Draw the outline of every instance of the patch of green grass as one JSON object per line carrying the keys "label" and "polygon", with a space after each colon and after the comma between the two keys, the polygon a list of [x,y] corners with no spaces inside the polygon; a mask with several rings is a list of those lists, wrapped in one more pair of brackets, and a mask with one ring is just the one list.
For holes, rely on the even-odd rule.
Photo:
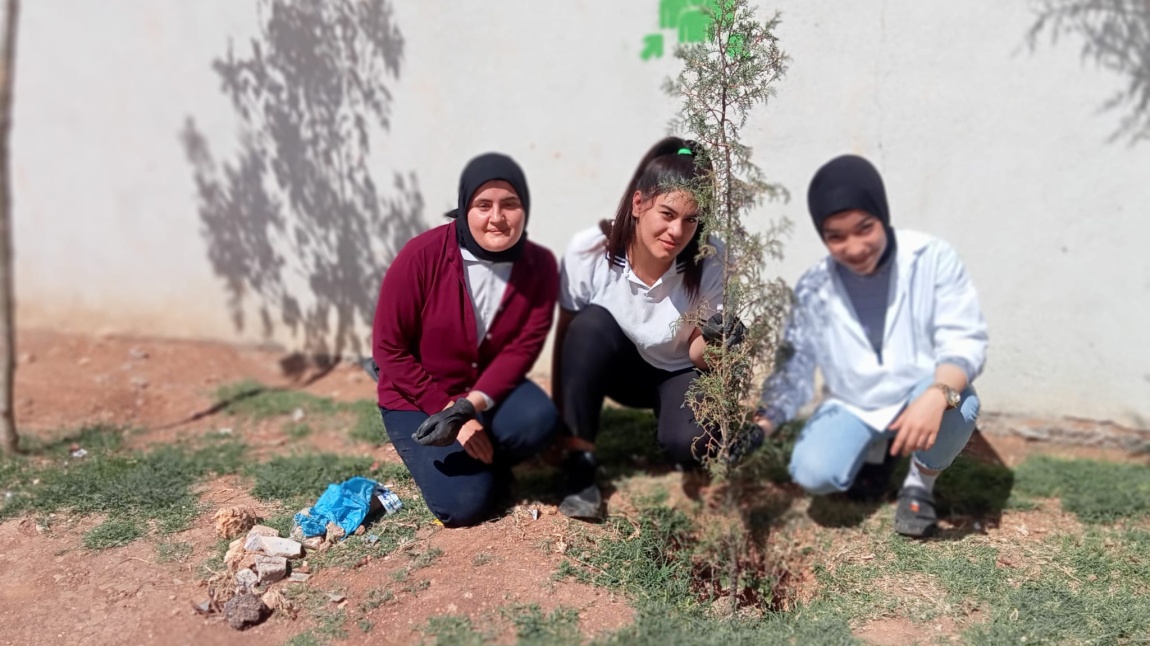
{"label": "patch of green grass", "polygon": [[730,646],[736,644],[815,644],[829,646],[860,644],[852,635],[848,624],[820,606],[809,606],[789,613],[771,613],[759,618],[717,618],[696,613],[683,613],[665,606],[654,605],[641,608],[633,625],[592,642],[598,646],[665,646],[669,644],[700,646]]}
{"label": "patch of green grass", "polygon": [[165,512],[196,506],[189,487],[200,477],[211,473],[220,474],[232,473],[238,468],[241,449],[236,445],[223,445],[214,449],[190,452],[181,447],[161,447],[148,453],[102,457],[72,463],[66,467],[45,469],[42,473],[40,485],[32,491],[32,499],[38,511],[69,508],[82,513],[97,512],[141,514],[153,518]]}
{"label": "patch of green grass", "polygon": [[158,563],[184,562],[190,557],[194,549],[192,544],[187,542],[180,542],[165,540],[156,544],[156,559]]}
{"label": "patch of green grass", "polygon": [[[817,568],[820,589],[814,602],[799,613],[824,607],[840,620],[857,623],[887,617],[900,617],[927,623],[943,613],[965,628],[963,642],[975,644],[1024,643],[1139,643],[1150,640],[1150,562],[1144,556],[1150,548],[1150,532],[1141,527],[1093,526],[1084,534],[1054,534],[1041,543],[1023,542],[1004,566],[997,546],[975,535],[959,540],[913,541],[889,533],[884,525],[882,534],[864,534],[859,537],[876,557]],[[946,593],[945,602],[929,592],[933,584]],[[891,585],[878,586],[879,579],[893,580]]]}
{"label": "patch of green grass", "polygon": [[258,419],[292,414],[298,408],[304,412],[321,415],[337,413],[342,406],[330,398],[320,397],[303,392],[270,387],[251,380],[224,385],[217,389],[214,399],[221,412]]}
{"label": "patch of green grass", "polygon": [[322,645],[314,631],[310,630],[309,630],[294,636],[285,642],[285,646],[322,646]]}
{"label": "patch of green grass", "polygon": [[490,553],[484,552],[479,552],[472,558],[472,565],[475,567],[480,567],[493,562],[494,558]]}
{"label": "patch of green grass", "polygon": [[[214,398],[215,405],[223,412],[231,415],[259,419],[293,415],[297,409],[307,416],[327,417],[339,415],[351,417],[349,434],[350,438],[375,445],[386,444],[388,440],[378,408],[373,400],[361,400],[350,403],[339,402],[330,398],[317,396],[304,392],[270,387],[251,380],[224,385],[217,389]],[[311,425],[297,421],[284,429],[292,439],[299,439],[311,432]]]}
{"label": "patch of green grass", "polygon": [[139,522],[131,518],[110,518],[86,533],[83,538],[83,543],[86,548],[94,550],[104,549],[126,545],[143,536],[144,531]]}
{"label": "patch of green grass", "polygon": [[1004,586],[995,602],[989,605],[990,620],[971,627],[964,636],[973,644],[1032,643],[1117,644],[1150,642],[1150,566],[1145,557],[1150,541],[1150,534],[1141,529],[1131,530],[1095,528],[1083,536],[1060,536],[1048,542],[1054,566],[1043,567],[1038,577],[1025,580],[1014,586]]}
{"label": "patch of green grass", "polygon": [[998,551],[990,545],[963,541],[943,541],[927,542],[909,539],[891,533],[885,536],[884,547],[893,558],[886,567],[886,574],[896,574],[901,572],[926,574],[935,577],[949,594],[955,604],[985,603],[992,602],[1005,584],[1005,572],[996,566]]}
{"label": "patch of green grass", "polygon": [[297,503],[304,499],[317,500],[330,484],[340,483],[354,476],[374,477],[370,470],[374,459],[369,457],[347,456],[311,453],[303,455],[275,457],[269,461],[251,466],[246,472],[256,481],[251,494],[260,500]]}
{"label": "patch of green grass", "polygon": [[426,579],[420,579],[420,580],[410,583],[402,588],[401,591],[415,596],[420,592],[427,590],[430,586],[430,580]]}
{"label": "patch of green grass", "polygon": [[1082,459],[1068,460],[1039,455],[1029,458],[1016,469],[1016,488],[1025,495],[1060,498],[1063,509],[1076,515],[1085,523],[1108,523],[1123,518],[1138,518],[1150,514],[1150,467],[1134,464],[1120,464]]}
{"label": "patch of green grass", "polygon": [[310,435],[314,431],[309,424],[300,422],[290,422],[283,427],[285,434],[292,440],[300,440]]}
{"label": "patch of green grass", "polygon": [[608,475],[633,472],[636,467],[668,462],[657,442],[657,423],[652,411],[646,410],[606,407],[602,410],[601,429],[596,441],[596,455]]}
{"label": "patch of green grass", "polygon": [[430,565],[443,554],[441,549],[434,547],[430,548],[414,556],[411,565],[411,570],[416,570],[424,568]]}
{"label": "patch of green grass", "polygon": [[471,620],[466,615],[443,615],[429,618],[427,622],[420,630],[425,636],[420,643],[429,646],[476,646],[486,643],[494,637],[486,632],[478,630],[472,624]]}
{"label": "patch of green grass", "polygon": [[384,427],[378,406],[374,400],[360,400],[348,405],[349,409],[355,413],[355,421],[348,435],[353,439],[374,445],[387,444],[389,440]]}
{"label": "patch of green grass", "polygon": [[501,610],[503,616],[513,623],[519,644],[544,646],[570,644],[582,644],[583,640],[579,631],[578,610],[561,607],[545,614],[537,604],[517,604]]}
{"label": "patch of green grass", "polygon": [[389,590],[378,588],[368,590],[368,592],[365,596],[364,601],[360,603],[359,608],[362,613],[366,613],[379,607],[385,603],[394,599],[394,594]]}
{"label": "patch of green grass", "polygon": [[78,434],[89,439],[93,448],[85,458],[57,457],[36,462],[26,461],[18,468],[5,470],[9,480],[4,486],[14,493],[0,511],[1,518],[33,510],[41,516],[65,509],[80,514],[108,514],[107,521],[84,536],[85,545],[97,549],[122,545],[146,534],[150,522],[162,534],[186,529],[201,510],[201,505],[191,489],[197,482],[211,475],[234,473],[240,465],[244,447],[234,441],[212,442],[198,448],[189,443],[158,447],[152,450],[123,453],[113,448],[120,446],[118,439],[96,439],[118,437],[119,433],[106,426],[97,431]]}
{"label": "patch of green grass", "polygon": [[373,622],[366,619],[360,619],[357,621],[357,625],[360,630],[362,634],[369,634],[373,630],[374,626]]}
{"label": "patch of green grass", "polygon": [[97,424],[40,438],[38,435],[22,434],[19,438],[20,452],[26,455],[41,455],[53,457],[61,457],[70,456],[73,445],[83,449],[90,454],[105,454],[117,451],[121,448],[125,429],[117,426],[105,424]]}
{"label": "patch of green grass", "polygon": [[620,588],[645,603],[654,603],[669,607],[690,608],[695,606],[695,595],[691,589],[689,554],[683,554],[679,548],[689,539],[692,528],[691,522],[682,512],[665,507],[642,508],[637,532],[626,519],[611,516],[606,523],[609,538],[578,536],[566,553],[576,567],[568,569],[579,579],[607,587]]}
{"label": "patch of green grass", "polygon": [[294,522],[294,515],[298,510],[283,508],[262,520],[260,524],[275,529],[281,537],[288,537]]}

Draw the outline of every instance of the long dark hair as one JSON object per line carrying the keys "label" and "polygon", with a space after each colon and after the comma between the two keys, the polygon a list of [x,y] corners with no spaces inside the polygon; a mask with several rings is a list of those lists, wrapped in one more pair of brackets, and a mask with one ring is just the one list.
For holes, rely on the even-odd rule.
{"label": "long dark hair", "polygon": [[[604,220],[600,225],[607,237],[607,251],[609,260],[613,263],[626,258],[627,251],[635,237],[635,219],[632,215],[633,197],[636,191],[640,192],[644,200],[678,190],[690,190],[711,173],[711,165],[702,148],[697,142],[676,137],[667,137],[657,143],[644,155],[627,187],[619,204],[612,227],[606,232],[608,221]],[[698,261],[699,248],[704,226],[698,226],[694,235],[674,261],[684,274],[684,285],[689,296],[693,299],[698,296],[702,275],[702,263]]]}

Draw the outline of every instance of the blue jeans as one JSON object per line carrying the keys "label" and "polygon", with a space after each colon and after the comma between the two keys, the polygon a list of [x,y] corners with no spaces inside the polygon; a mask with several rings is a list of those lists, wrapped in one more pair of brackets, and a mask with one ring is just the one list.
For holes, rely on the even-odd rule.
{"label": "blue jeans", "polygon": [[465,526],[475,524],[485,519],[499,490],[500,478],[505,477],[511,466],[536,454],[548,446],[557,429],[558,414],[551,400],[541,388],[532,382],[524,381],[493,409],[481,413],[480,417],[494,448],[494,463],[489,465],[472,458],[458,442],[445,447],[423,446],[410,437],[428,415],[420,411],[400,411],[380,409],[386,432],[421,492],[430,511],[446,526]]}
{"label": "blue jeans", "polygon": [[[824,404],[820,406],[804,427],[794,448],[789,468],[793,480],[809,493],[819,495],[849,490],[862,465],[866,450],[871,441],[881,435],[893,438],[896,434],[888,430],[879,431],[867,425],[842,407]],[[927,450],[914,452],[914,459],[926,469],[941,470],[949,466],[966,445],[974,429],[980,405],[976,392],[969,385],[961,394],[961,400],[958,407],[945,412],[934,444]],[[921,382],[912,392],[911,399],[916,398],[935,382],[932,378]]]}

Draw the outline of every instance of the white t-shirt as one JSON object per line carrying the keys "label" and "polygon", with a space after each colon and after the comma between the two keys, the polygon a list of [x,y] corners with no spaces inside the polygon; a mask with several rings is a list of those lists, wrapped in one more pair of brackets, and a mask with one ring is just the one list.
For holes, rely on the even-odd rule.
{"label": "white t-shirt", "polygon": [[[476,322],[477,342],[481,346],[502,301],[513,266],[513,262],[493,262],[480,260],[465,248],[460,248],[465,268],[465,280],[472,303]],[[481,391],[477,391],[484,399],[489,410],[496,405],[491,397]]]}
{"label": "white t-shirt", "polygon": [[[606,238],[597,226],[575,234],[561,261],[559,304],[565,310],[578,311],[589,305],[597,305],[605,308],[612,314],[624,333],[636,346],[640,355],[654,367],[672,372],[693,366],[688,351],[692,326],[682,324],[683,315],[691,312],[694,306],[701,305],[703,320],[722,307],[722,272],[720,263],[714,255],[704,258],[702,277],[697,301],[693,302],[687,294],[679,267],[674,265],[652,285],[648,286],[634,274],[625,258],[619,258],[613,266],[606,252]],[[708,242],[721,252],[722,244],[712,237]]]}
{"label": "white t-shirt", "polygon": [[477,331],[477,342],[481,345],[500,305],[508,283],[514,262],[494,262],[480,260],[465,248],[460,248],[465,268],[465,278],[475,315]]}

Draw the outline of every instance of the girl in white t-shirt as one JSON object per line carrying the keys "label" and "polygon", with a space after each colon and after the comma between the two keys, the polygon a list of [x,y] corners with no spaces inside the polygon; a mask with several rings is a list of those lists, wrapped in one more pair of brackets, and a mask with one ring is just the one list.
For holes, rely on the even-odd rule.
{"label": "girl in white t-shirt", "polygon": [[598,518],[602,501],[595,479],[597,468],[593,449],[605,396],[629,407],[653,409],[658,419],[658,442],[678,464],[693,466],[712,449],[711,435],[698,425],[684,397],[703,363],[704,343],[720,338],[708,321],[706,336],[696,326],[684,324],[684,317],[698,311],[700,321],[713,317],[722,305],[722,269],[714,254],[699,260],[702,232],[697,203],[685,187],[711,172],[696,143],[671,136],[657,143],[642,159],[623,196],[613,222],[579,232],[570,243],[560,265],[560,309],[553,358],[553,396],[570,433],[564,466],[567,482],[560,510],[569,517]]}

